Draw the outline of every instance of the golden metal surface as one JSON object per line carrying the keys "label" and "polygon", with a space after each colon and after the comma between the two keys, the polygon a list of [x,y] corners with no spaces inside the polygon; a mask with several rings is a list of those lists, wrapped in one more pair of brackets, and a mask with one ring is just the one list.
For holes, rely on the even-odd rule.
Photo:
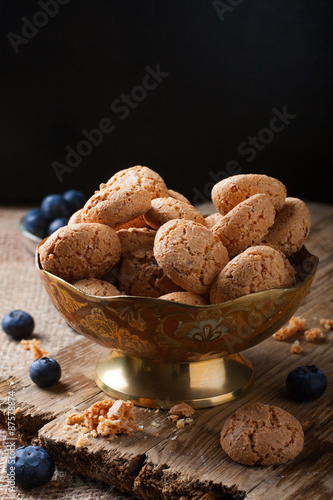
{"label": "golden metal surface", "polygon": [[212,360],[186,363],[164,363],[130,357],[112,350],[109,355],[97,363],[95,373],[95,380],[98,386],[106,393],[116,398],[129,399],[136,405],[157,408],[169,408],[177,402],[185,401],[194,408],[200,408],[214,406],[231,400],[237,397],[253,383],[253,366],[239,354],[234,354],[224,358],[217,358]]}
{"label": "golden metal surface", "polygon": [[152,298],[123,296],[111,297],[95,297],[82,292],[63,280],[43,270],[36,251],[36,264],[45,288],[57,310],[74,329],[92,340],[112,350],[111,355],[97,363],[95,379],[98,385],[107,393],[117,397],[128,398],[141,406],[167,407],[174,401],[185,400],[196,407],[213,406],[237,397],[250,385],[253,376],[252,367],[238,353],[261,342],[270,336],[290,319],[308,292],[317,268],[318,258],[312,255],[304,247],[289,259],[297,272],[297,284],[293,288],[266,290],[223,303],[204,306],[194,306]]}

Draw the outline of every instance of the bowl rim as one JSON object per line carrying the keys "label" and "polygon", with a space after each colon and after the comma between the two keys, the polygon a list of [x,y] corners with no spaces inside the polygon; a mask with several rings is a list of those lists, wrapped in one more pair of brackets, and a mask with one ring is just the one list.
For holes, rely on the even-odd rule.
{"label": "bowl rim", "polygon": [[218,308],[222,306],[239,303],[240,307],[242,303],[248,301],[250,297],[254,299],[258,298],[259,299],[264,295],[279,295],[285,293],[292,293],[303,287],[310,279],[312,280],[316,272],[319,260],[319,257],[310,253],[304,245],[302,247],[298,252],[302,251],[313,261],[313,267],[306,277],[294,286],[286,288],[274,288],[245,295],[226,301],[214,304],[199,305],[176,302],[158,298],[141,296],[124,295],[110,296],[101,296],[91,295],[80,290],[67,281],[43,269],[40,262],[39,253],[39,248],[41,245],[48,237],[46,237],[41,241],[36,249],[35,258],[35,263],[39,272],[44,273],[62,284],[66,287],[70,287],[75,293],[84,298],[89,297],[89,300],[100,303],[111,304],[114,302],[125,299],[129,302],[144,302],[155,303],[157,306],[162,304],[179,306],[186,309],[195,309],[202,310]]}
{"label": "bowl rim", "polygon": [[20,220],[19,221],[19,228],[23,236],[27,237],[30,240],[34,242],[39,245],[43,240],[43,238],[41,238],[34,234],[26,230],[24,226],[24,220],[25,216],[22,216]]}

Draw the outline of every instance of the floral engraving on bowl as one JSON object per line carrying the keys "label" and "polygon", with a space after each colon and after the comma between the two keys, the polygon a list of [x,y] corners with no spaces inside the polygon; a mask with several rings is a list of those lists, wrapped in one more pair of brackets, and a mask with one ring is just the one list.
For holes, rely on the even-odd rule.
{"label": "floral engraving on bowl", "polygon": [[72,313],[80,309],[81,308],[86,307],[88,303],[87,302],[81,303],[83,302],[79,302],[77,297],[71,295],[62,288],[54,283],[51,283],[50,286],[52,292],[58,297],[59,301],[63,306],[63,307],[67,312]]}
{"label": "floral engraving on bowl", "polygon": [[178,327],[173,334],[177,337],[185,337],[190,339],[194,341],[204,342],[208,342],[216,340],[228,333],[228,328],[225,324],[224,318],[219,316],[218,318],[207,317],[207,313],[204,311],[203,313],[199,313],[195,321],[191,322],[187,322],[179,321]]}
{"label": "floral engraving on bowl", "polygon": [[143,318],[143,313],[145,308],[132,303],[130,306],[125,306],[117,308],[110,307],[106,308],[115,316],[116,315],[127,324],[142,331],[146,329],[146,322]]}
{"label": "floral engraving on bowl", "polygon": [[151,353],[153,347],[146,341],[141,339],[136,335],[121,327],[114,321],[106,316],[102,309],[96,308],[92,308],[91,313],[80,319],[79,324],[82,331],[94,336],[104,342],[107,346],[117,350],[126,352],[133,355],[138,355],[144,353]]}

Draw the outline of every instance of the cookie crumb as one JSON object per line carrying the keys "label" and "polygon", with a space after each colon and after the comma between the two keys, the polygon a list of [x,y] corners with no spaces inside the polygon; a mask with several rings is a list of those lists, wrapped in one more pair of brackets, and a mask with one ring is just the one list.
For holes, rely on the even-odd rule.
{"label": "cookie crumb", "polygon": [[184,402],[180,402],[182,403],[176,404],[170,408],[169,412],[171,415],[175,415],[185,417],[189,417],[194,413],[194,409],[191,406]]}
{"label": "cookie crumb", "polygon": [[326,329],[328,330],[333,329],[333,320],[331,319],[324,319],[324,318],[320,320],[320,324]]}
{"label": "cookie crumb", "polygon": [[296,340],[292,345],[290,349],[290,352],[293,354],[298,354],[304,351],[298,340]]}
{"label": "cookie crumb", "polygon": [[85,434],[80,434],[76,442],[76,446],[79,447],[88,446],[90,443],[90,441]]}
{"label": "cookie crumb", "polygon": [[67,393],[68,396],[72,396],[74,393],[70,391],[68,392]]}
{"label": "cookie crumb", "polygon": [[185,423],[185,419],[179,419],[176,423],[176,427],[179,429],[184,428]]}
{"label": "cookie crumb", "polygon": [[20,413],[22,411],[20,407],[19,407],[15,410],[14,414],[16,415]]}
{"label": "cookie crumb", "polygon": [[296,317],[292,317],[289,321],[288,325],[287,325],[283,327],[273,334],[273,338],[280,341],[286,340],[288,338],[295,335],[299,332],[305,330],[306,326],[306,321],[304,318]]}
{"label": "cookie crumb", "polygon": [[310,329],[305,331],[304,334],[305,338],[307,342],[315,342],[319,340],[323,337],[323,332],[321,328],[312,328]]}
{"label": "cookie crumb", "polygon": [[66,424],[71,425],[77,424],[89,431],[93,437],[97,437],[97,435],[107,436],[111,436],[122,433],[131,434],[137,429],[133,410],[134,406],[132,402],[130,401],[106,399],[95,403],[88,408],[81,414],[76,413],[68,415],[66,422]]}
{"label": "cookie crumb", "polygon": [[40,348],[41,343],[40,339],[33,338],[35,339],[27,340],[21,340],[21,345],[22,345],[24,349],[29,350],[31,351],[34,358],[35,359],[39,359],[45,356],[49,356],[49,352]]}

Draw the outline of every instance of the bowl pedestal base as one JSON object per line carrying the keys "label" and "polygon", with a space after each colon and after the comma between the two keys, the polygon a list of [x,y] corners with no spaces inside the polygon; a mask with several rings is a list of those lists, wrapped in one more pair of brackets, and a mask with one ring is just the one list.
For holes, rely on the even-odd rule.
{"label": "bowl pedestal base", "polygon": [[146,407],[168,409],[175,404],[183,401],[189,404],[194,408],[202,408],[215,406],[232,400],[238,397],[251,386],[254,378],[252,364],[239,354],[233,354],[226,357],[204,361],[171,363],[151,361],[128,356],[112,350],[109,355],[102,359],[96,364],[95,375],[95,382],[102,391],[117,399],[131,400],[135,405]]}

